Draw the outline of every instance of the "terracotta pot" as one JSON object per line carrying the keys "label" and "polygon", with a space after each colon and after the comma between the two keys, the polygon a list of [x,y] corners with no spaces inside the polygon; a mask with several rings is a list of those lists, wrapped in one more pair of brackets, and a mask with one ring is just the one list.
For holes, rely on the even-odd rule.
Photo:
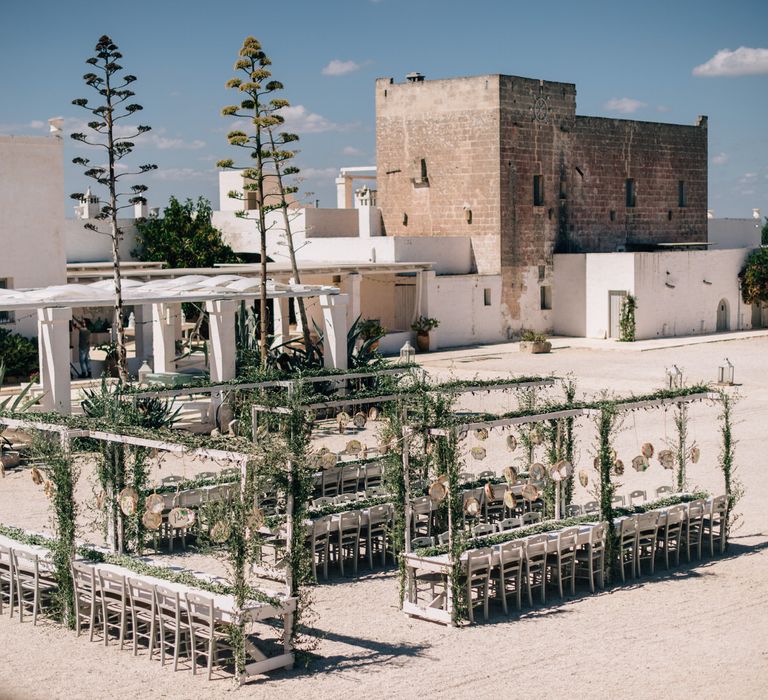
{"label": "terracotta pot", "polygon": [[419,331],[416,335],[416,341],[417,347],[420,352],[429,352],[430,346],[429,333],[426,331]]}

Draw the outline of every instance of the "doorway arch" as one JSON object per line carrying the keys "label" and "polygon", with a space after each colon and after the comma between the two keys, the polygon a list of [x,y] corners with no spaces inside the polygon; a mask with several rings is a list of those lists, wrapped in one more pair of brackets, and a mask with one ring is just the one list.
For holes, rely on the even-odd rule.
{"label": "doorway arch", "polygon": [[718,303],[716,321],[716,332],[728,331],[730,328],[729,316],[730,318],[729,305],[727,300],[723,298]]}

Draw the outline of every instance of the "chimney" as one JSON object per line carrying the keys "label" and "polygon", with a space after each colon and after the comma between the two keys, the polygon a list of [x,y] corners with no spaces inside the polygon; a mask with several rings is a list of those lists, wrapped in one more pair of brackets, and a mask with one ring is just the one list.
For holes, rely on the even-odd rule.
{"label": "chimney", "polygon": [[142,202],[136,202],[134,205],[134,219],[147,218],[148,214],[148,207],[146,201]]}
{"label": "chimney", "polygon": [[100,201],[98,196],[92,195],[90,187],[89,187],[84,195],[81,199],[79,204],[74,207],[77,219],[95,219],[100,213]]}
{"label": "chimney", "polygon": [[418,72],[411,72],[406,75],[406,80],[411,83],[419,83],[424,82],[425,76]]}
{"label": "chimney", "polygon": [[752,213],[752,218],[758,220],[758,222],[761,218],[761,210],[758,208],[753,208]]}

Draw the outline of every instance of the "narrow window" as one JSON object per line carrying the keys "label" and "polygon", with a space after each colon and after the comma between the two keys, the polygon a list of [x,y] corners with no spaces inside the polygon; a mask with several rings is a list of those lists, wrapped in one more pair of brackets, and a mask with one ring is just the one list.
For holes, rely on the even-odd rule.
{"label": "narrow window", "polygon": [[539,265],[538,268],[538,277],[539,281],[540,281],[544,280],[546,271],[546,269],[545,265]]}
{"label": "narrow window", "polygon": [[489,288],[484,288],[483,292],[484,298],[484,306],[491,306],[491,289]]}
{"label": "narrow window", "polygon": [[560,199],[567,199],[567,182],[564,177],[560,179],[559,196]]}
{"label": "narrow window", "polygon": [[636,206],[635,180],[629,177],[626,181],[626,207],[630,208]]}
{"label": "narrow window", "polygon": [[[15,320],[14,312],[8,311],[0,311],[0,324],[9,324],[14,322]],[[8,289],[12,288],[12,283],[10,279],[6,278],[0,278],[0,289]]]}
{"label": "narrow window", "polygon": [[428,176],[426,160],[422,158],[420,161],[420,177],[421,181],[428,181]]}
{"label": "narrow window", "polygon": [[686,192],[685,181],[681,180],[678,183],[678,207],[682,208],[687,206],[686,197]]}
{"label": "narrow window", "polygon": [[614,222],[616,219],[616,211],[614,210],[610,210],[609,217],[611,222]]}
{"label": "narrow window", "polygon": [[543,175],[534,175],[533,180],[533,202],[534,206],[543,206],[544,204]]}
{"label": "narrow window", "polygon": [[541,310],[552,310],[552,301],[551,286],[540,286],[540,304]]}

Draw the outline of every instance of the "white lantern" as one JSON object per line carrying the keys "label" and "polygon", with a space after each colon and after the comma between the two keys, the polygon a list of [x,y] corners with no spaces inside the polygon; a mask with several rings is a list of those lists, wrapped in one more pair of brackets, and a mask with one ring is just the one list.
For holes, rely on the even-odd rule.
{"label": "white lantern", "polygon": [[412,364],[415,359],[415,349],[411,345],[409,341],[406,341],[404,345],[400,348],[399,360],[401,364]]}

